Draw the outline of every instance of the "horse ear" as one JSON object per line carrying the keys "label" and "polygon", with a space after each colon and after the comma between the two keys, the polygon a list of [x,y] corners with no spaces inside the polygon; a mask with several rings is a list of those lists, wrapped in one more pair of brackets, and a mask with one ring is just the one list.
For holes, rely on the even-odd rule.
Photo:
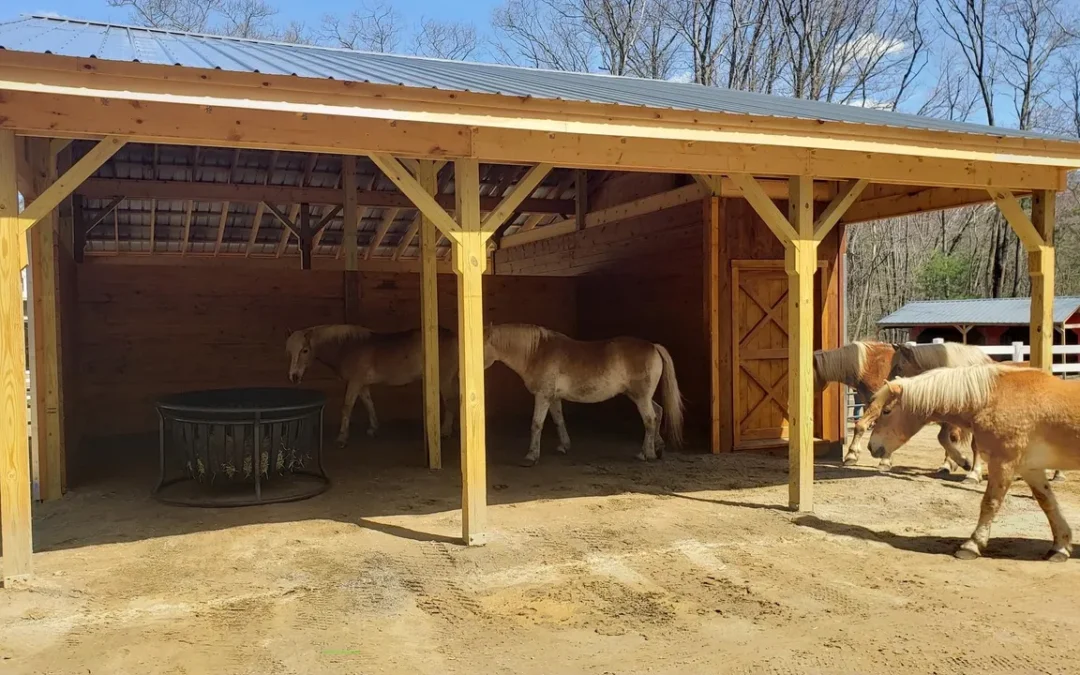
{"label": "horse ear", "polygon": [[886,386],[888,387],[890,394],[894,397],[898,397],[902,394],[903,388],[901,384],[897,382],[893,381],[894,382],[888,382]]}

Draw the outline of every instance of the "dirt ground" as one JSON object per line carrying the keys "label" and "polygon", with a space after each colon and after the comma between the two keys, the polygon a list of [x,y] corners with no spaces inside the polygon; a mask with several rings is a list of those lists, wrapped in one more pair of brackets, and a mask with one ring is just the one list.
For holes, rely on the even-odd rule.
{"label": "dirt ground", "polygon": [[[490,542],[478,548],[459,547],[459,471],[452,460],[440,474],[424,470],[416,430],[400,430],[328,456],[333,487],[321,496],[299,503],[240,509],[195,509],[158,504],[148,494],[153,482],[153,442],[118,475],[72,491],[64,500],[35,509],[36,578],[27,588],[0,590],[0,669],[1,673],[258,673],[516,673],[1075,673],[1080,667],[1080,566],[1039,561],[1049,544],[1049,525],[1026,489],[1018,482],[996,523],[988,557],[967,563],[950,555],[973,528],[982,489],[932,475],[942,456],[929,429],[897,455],[894,473],[880,476],[867,454],[855,469],[819,461],[814,515],[786,512],[786,457],[755,454],[709,457],[694,446],[648,466],[634,461],[636,433],[605,437],[571,426],[576,444],[571,456],[556,456],[549,432],[540,466],[520,469],[521,437],[492,434],[489,476]],[[1071,521],[1080,526],[1080,474],[1054,486]]]}

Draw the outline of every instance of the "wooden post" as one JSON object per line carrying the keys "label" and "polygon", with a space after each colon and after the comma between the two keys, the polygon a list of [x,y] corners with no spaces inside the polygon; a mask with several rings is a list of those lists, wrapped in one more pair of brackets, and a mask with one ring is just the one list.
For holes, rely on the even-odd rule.
{"label": "wooden post", "polygon": [[721,407],[722,385],[720,367],[720,235],[721,199],[717,196],[710,196],[703,201],[704,246],[703,250],[705,258],[704,274],[705,322],[710,358],[710,448],[712,453],[717,454],[721,452],[721,434],[722,426]]}
{"label": "wooden post", "polygon": [[19,221],[15,137],[12,131],[0,129],[0,411],[4,411],[0,418],[0,533],[3,549],[3,580],[5,586],[30,576],[32,565],[32,548],[30,463],[27,432],[25,378],[25,351],[19,246],[21,229]]}
{"label": "wooden post", "polygon": [[1032,199],[1032,224],[1042,239],[1042,244],[1036,247],[1028,247],[1029,269],[1031,288],[1030,322],[1031,366],[1051,373],[1053,361],[1053,315],[1055,276],[1055,260],[1054,235],[1056,204],[1056,194],[1049,190],[1035,190]]}
{"label": "wooden post", "polygon": [[462,538],[467,545],[483,543],[486,526],[486,453],[483,310],[482,280],[487,261],[486,242],[490,235],[481,229],[479,201],[479,171],[477,159],[455,161],[456,216],[460,230],[453,233],[454,264],[458,277],[458,325],[460,396],[461,400]]}
{"label": "wooden post", "polygon": [[[57,211],[50,211],[30,231],[30,266],[28,270],[28,302],[30,306],[33,361],[31,367],[34,389],[35,452],[37,459],[40,501],[58,500],[62,495],[65,458],[61,350],[60,346],[59,257]],[[33,156],[35,195],[41,194],[58,177],[57,164],[48,139],[29,139],[28,143]]]}
{"label": "wooden post", "polygon": [[[424,362],[424,390],[425,436],[429,469],[441,469],[441,426],[440,389],[439,335],[436,244],[439,236],[434,223],[420,212],[421,303],[421,316]],[[420,160],[417,179],[426,192],[432,195],[437,194],[437,171],[434,161]]]}
{"label": "wooden post", "polygon": [[301,269],[306,270],[312,270],[312,247],[313,237],[310,224],[310,205],[306,203],[300,204],[299,225],[300,230],[299,239],[299,246],[301,254]]}
{"label": "wooden post", "polygon": [[356,158],[350,155],[342,157],[342,182],[344,194],[343,227],[343,236],[342,245],[345,255],[345,270],[354,271],[358,269],[358,248],[357,239],[358,217],[356,170]]}
{"label": "wooden post", "polygon": [[788,299],[789,351],[788,373],[789,397],[789,505],[794,511],[813,511],[813,464],[814,458],[813,415],[814,396],[813,381],[814,279],[817,264],[817,241],[814,237],[813,182],[807,175],[790,178],[789,221],[797,236],[786,247],[786,270],[789,281]]}
{"label": "wooden post", "polygon": [[586,217],[588,209],[588,174],[587,170],[575,170],[575,187],[576,191],[575,208],[575,214],[576,226],[578,230],[583,230],[586,226]]}
{"label": "wooden post", "polygon": [[73,255],[75,262],[82,263],[84,259],[85,248],[86,244],[87,224],[83,210],[83,200],[81,196],[77,195],[72,195],[71,199],[73,238]]}

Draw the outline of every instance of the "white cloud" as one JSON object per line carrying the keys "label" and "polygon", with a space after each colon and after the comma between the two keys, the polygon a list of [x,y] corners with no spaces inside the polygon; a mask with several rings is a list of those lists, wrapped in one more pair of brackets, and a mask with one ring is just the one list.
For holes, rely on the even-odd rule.
{"label": "white cloud", "polygon": [[668,77],[667,80],[673,82],[688,83],[693,81],[693,72],[690,70],[686,70],[678,73],[674,75]]}

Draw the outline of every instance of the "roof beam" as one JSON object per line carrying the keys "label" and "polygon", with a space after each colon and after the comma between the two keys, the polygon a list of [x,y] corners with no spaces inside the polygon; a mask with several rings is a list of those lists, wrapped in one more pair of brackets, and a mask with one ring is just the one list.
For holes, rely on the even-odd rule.
{"label": "roof beam", "polygon": [[193,202],[187,201],[183,225],[183,231],[180,256],[184,256],[188,250],[190,238],[191,225],[193,214]]}
{"label": "roof beam", "polygon": [[365,260],[372,259],[399,213],[400,209],[396,208],[385,209],[384,214],[371,239],[364,255]]}
{"label": "roof beam", "polygon": [[222,204],[217,235],[214,250],[214,254],[217,255],[220,250],[223,240],[229,213],[230,205],[229,201],[222,202]]}
{"label": "roof beam", "polygon": [[[331,206],[344,205],[344,193],[341,189],[291,186],[121,179],[90,178],[76,189],[76,193],[89,198],[107,199],[122,194],[131,199],[225,201],[255,203],[262,201],[269,203],[306,203]],[[410,199],[400,192],[381,190],[358,190],[357,205],[361,208],[415,208]],[[573,200],[535,199],[523,199],[517,210],[526,213],[558,214],[573,211]],[[502,201],[498,196],[481,197],[481,211],[493,212]],[[445,195],[441,194],[435,197],[436,202],[445,209],[454,209],[453,194]]]}
{"label": "roof beam", "polygon": [[829,204],[814,224],[814,240],[822,241],[845,213],[859,197],[868,185],[868,181],[862,179],[849,181]]}
{"label": "roof beam", "polygon": [[251,231],[245,253],[245,257],[250,257],[252,249],[256,242],[265,211],[266,207],[265,202],[258,202],[253,219]]}
{"label": "roof beam", "polygon": [[742,193],[743,198],[747,200],[763,221],[781,241],[786,243],[799,238],[799,236],[792,227],[786,216],[783,214],[754,177],[743,174],[732,174],[730,177],[739,188]]}

